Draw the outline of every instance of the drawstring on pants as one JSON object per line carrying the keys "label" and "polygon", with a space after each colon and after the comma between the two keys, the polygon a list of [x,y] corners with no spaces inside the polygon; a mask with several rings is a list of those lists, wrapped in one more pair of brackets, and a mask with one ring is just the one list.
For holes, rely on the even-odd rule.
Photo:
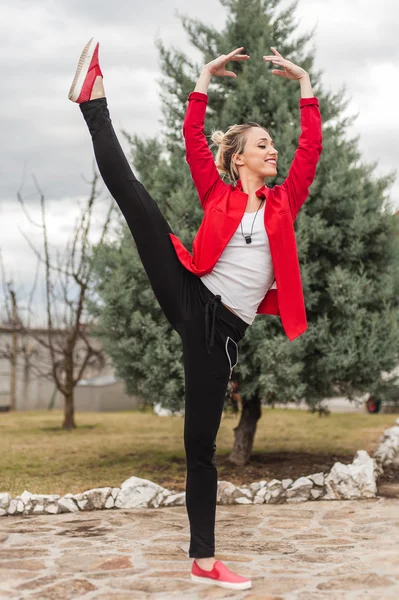
{"label": "drawstring on pants", "polygon": [[[216,295],[207,302],[205,306],[205,331],[206,345],[208,354],[211,354],[214,343],[215,335],[216,315],[217,309],[221,302],[221,295]],[[211,328],[209,331],[210,323],[211,318],[212,319]]]}
{"label": "drawstring on pants", "polygon": [[[216,315],[218,307],[221,303],[221,295],[216,295],[207,302],[205,306],[205,331],[206,345],[208,354],[212,354],[212,349],[214,345],[216,326]],[[231,380],[233,368],[237,365],[238,359],[238,344],[228,335],[226,339],[225,349],[230,367],[230,373],[229,378]],[[236,350],[236,361],[234,365],[232,364],[228,350],[228,344],[229,340],[235,344]],[[210,320],[211,322],[211,329],[210,326]]]}

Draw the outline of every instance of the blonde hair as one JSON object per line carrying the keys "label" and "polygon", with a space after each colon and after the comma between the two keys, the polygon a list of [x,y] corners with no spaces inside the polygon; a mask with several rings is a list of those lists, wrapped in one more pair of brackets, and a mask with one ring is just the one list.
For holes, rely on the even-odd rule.
{"label": "blonde hair", "polygon": [[235,124],[229,127],[225,133],[220,130],[214,131],[211,136],[212,143],[219,148],[218,149],[215,159],[216,166],[219,172],[223,174],[227,174],[234,184],[239,178],[239,173],[236,165],[232,159],[233,154],[242,154],[247,140],[246,132],[253,127],[262,127],[254,122],[246,122],[242,124]]}

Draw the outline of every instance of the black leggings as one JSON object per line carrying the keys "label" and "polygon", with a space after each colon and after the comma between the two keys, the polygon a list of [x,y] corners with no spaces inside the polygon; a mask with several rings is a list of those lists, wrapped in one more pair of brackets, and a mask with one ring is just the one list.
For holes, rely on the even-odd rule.
{"label": "black leggings", "polygon": [[169,236],[171,229],[155,202],[134,175],[125,157],[112,126],[105,97],[80,104],[81,109],[91,134],[98,167],[106,186],[118,204],[133,235],[139,254],[155,295],[168,321],[182,339],[185,375],[185,406],[184,439],[187,463],[186,492],[186,502],[191,534],[189,556],[196,558],[214,557],[215,543],[214,537],[217,489],[217,472],[214,459],[216,447],[216,438],[220,423],[228,381],[233,367],[238,359],[238,342],[244,337],[248,324],[232,312],[221,303],[221,297],[210,292],[198,277],[183,267],[176,254]]}

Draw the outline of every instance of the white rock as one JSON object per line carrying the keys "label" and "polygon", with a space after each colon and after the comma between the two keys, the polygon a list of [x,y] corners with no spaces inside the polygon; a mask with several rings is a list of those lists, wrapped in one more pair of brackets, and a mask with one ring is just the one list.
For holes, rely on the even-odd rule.
{"label": "white rock", "polygon": [[31,496],[31,500],[32,502],[38,500],[38,501],[46,503],[46,502],[51,503],[57,502],[60,498],[60,495],[56,494],[32,494]]}
{"label": "white rock", "polygon": [[84,492],[69,496],[71,499],[76,501],[80,509],[85,511],[103,509],[106,501],[108,497],[111,493],[111,487],[106,487],[102,488],[96,488],[84,491]]}
{"label": "white rock", "polygon": [[166,489],[163,489],[162,491],[155,496],[149,504],[148,506],[150,506],[154,508],[158,508],[163,505],[165,500],[168,496],[172,495],[172,492]]}
{"label": "white rock", "polygon": [[260,500],[263,495],[264,502],[268,504],[272,504],[281,503],[285,498],[285,491],[282,485],[282,481],[274,479],[267,483],[266,487],[263,491],[262,488],[254,498],[258,498],[256,503],[261,503]]}
{"label": "white rock", "polygon": [[77,502],[81,501],[85,499],[83,493],[78,493],[71,496],[76,502]]}
{"label": "white rock", "polygon": [[42,504],[35,504],[35,505],[33,509],[33,514],[44,514],[44,505]]}
{"label": "white rock", "polygon": [[237,490],[236,486],[230,482],[224,481],[219,481],[217,491],[217,502],[224,504],[234,504],[234,494]]}
{"label": "white rock", "polygon": [[286,491],[287,498],[287,502],[298,502],[307,501],[310,497],[310,491],[313,486],[313,481],[306,477],[301,477],[295,481]]}
{"label": "white rock", "polygon": [[324,482],[325,476],[323,472],[318,472],[320,473],[313,474],[308,476],[309,479],[314,482],[315,485],[322,487],[324,486]]}
{"label": "white rock", "polygon": [[17,497],[17,503],[16,512],[19,513],[23,513],[25,508],[24,503],[19,499],[21,498]]}
{"label": "white rock", "polygon": [[180,492],[182,493],[168,495],[165,499],[163,503],[164,506],[184,506],[185,504],[185,496],[186,496],[185,492]]}
{"label": "white rock", "polygon": [[255,494],[255,498],[260,498],[264,500],[266,494],[268,490],[266,486],[261,488],[260,488],[258,492]]}
{"label": "white rock", "polygon": [[114,499],[112,495],[110,495],[107,499],[104,506],[105,509],[110,509],[114,507],[115,503]]}
{"label": "white rock", "polygon": [[79,512],[79,508],[78,507],[74,501],[70,496],[73,496],[68,494],[68,498],[67,495],[63,497],[58,500],[58,505],[60,508],[62,513],[71,512],[71,513],[78,512]]}
{"label": "white rock", "polygon": [[258,494],[256,494],[253,501],[254,504],[263,504],[265,499],[264,500],[264,496],[258,496]]}
{"label": "white rock", "polygon": [[148,480],[136,477],[132,477],[122,483],[121,488],[115,502],[115,506],[118,508],[142,508],[147,506],[154,498],[157,494],[161,492],[164,488]]}
{"label": "white rock", "polygon": [[237,488],[242,494],[244,496],[252,500],[252,494],[250,490],[247,487],[243,486],[237,486]]}
{"label": "white rock", "polygon": [[276,488],[271,490],[267,490],[270,492],[272,498],[276,499],[281,497],[283,494],[285,497],[285,491],[284,491],[281,486],[280,488]]}
{"label": "white rock", "polygon": [[3,516],[7,516],[7,511],[1,508],[0,509],[0,517]]}
{"label": "white rock", "polygon": [[373,459],[363,449],[357,452],[353,463],[349,465],[345,465],[339,462],[335,463],[326,478],[325,482],[327,494],[323,498],[327,500],[336,499],[372,498],[376,496],[377,490],[374,467],[375,467]]}
{"label": "white rock", "polygon": [[267,487],[269,491],[282,488],[282,481],[281,481],[277,479],[273,479],[267,483]]}
{"label": "white rock", "polygon": [[[244,498],[251,501],[252,504],[252,495],[250,490],[244,486],[240,487],[236,486],[230,482],[224,481],[218,481],[217,502],[221,504],[235,504],[238,498]],[[242,502],[245,504],[248,502]]]}
{"label": "white rock", "polygon": [[20,497],[24,504],[27,504],[30,500],[32,496],[32,494],[26,490],[21,494],[21,496]]}
{"label": "white rock", "polygon": [[11,499],[11,497],[9,493],[0,493],[0,508],[6,510],[8,507],[10,503]]}
{"label": "white rock", "polygon": [[282,488],[270,491],[268,490],[265,496],[265,502],[268,504],[277,504],[282,503],[286,498],[286,494],[285,492]]}
{"label": "white rock", "polygon": [[235,500],[235,502],[238,504],[252,504],[252,500],[247,497],[240,497]]}
{"label": "white rock", "polygon": [[309,500],[310,500],[310,496],[308,497],[303,496],[301,495],[297,495],[299,496],[295,496],[288,498],[287,499],[287,503],[296,503],[305,502]]}
{"label": "white rock", "polygon": [[287,479],[283,479],[281,483],[284,490],[288,489],[288,488],[293,482],[293,480],[288,478]]}
{"label": "white rock", "polygon": [[311,498],[315,499],[315,500],[319,498],[324,495],[324,490],[315,488],[314,488],[310,490]]}
{"label": "white rock", "polygon": [[112,488],[112,493],[111,491],[112,496],[114,499],[115,500],[120,490],[119,486],[118,488]]}
{"label": "white rock", "polygon": [[33,511],[33,504],[30,502],[29,502],[24,505],[24,509],[23,513],[26,514],[31,514]]}
{"label": "white rock", "polygon": [[184,414],[184,409],[177,411],[173,412],[172,410],[165,408],[162,407],[161,403],[158,403],[154,405],[153,410],[154,414],[158,416],[183,416]]}
{"label": "white rock", "polygon": [[[229,481],[219,481],[217,496],[217,502],[220,504],[235,504],[237,499],[243,497],[249,499],[247,495],[239,488],[235,485]],[[247,490],[249,493],[252,500],[252,494]]]}
{"label": "white rock", "polygon": [[260,489],[265,487],[266,485],[266,480],[260,480],[262,481],[255,482],[250,484],[249,486],[250,490],[254,493],[257,493]]}
{"label": "white rock", "polygon": [[384,434],[376,451],[374,455],[374,458],[379,466],[379,470],[377,474],[380,474],[382,468],[387,466],[391,464],[395,458],[399,453],[399,426],[396,425],[384,431]]}
{"label": "white rock", "polygon": [[60,506],[59,508],[58,504],[53,504],[49,503],[45,508],[45,513],[50,514],[59,514],[61,511]]}
{"label": "white rock", "polygon": [[[35,511],[35,507],[38,505],[45,508],[49,505],[53,506],[57,504],[57,503],[60,498],[60,496],[56,494],[48,494],[50,495],[42,494],[32,494],[26,491],[20,497],[23,501],[24,497],[25,499],[33,508],[34,513],[40,512],[41,508],[39,511]],[[25,512],[27,512],[27,507],[25,507]]]}

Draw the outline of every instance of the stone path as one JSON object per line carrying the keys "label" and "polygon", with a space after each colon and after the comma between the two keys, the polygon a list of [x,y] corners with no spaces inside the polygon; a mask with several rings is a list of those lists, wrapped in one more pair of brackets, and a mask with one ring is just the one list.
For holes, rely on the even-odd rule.
{"label": "stone path", "polygon": [[209,599],[254,600],[398,600],[399,593],[399,498],[379,498],[365,501],[321,501],[296,504],[247,506],[218,506],[217,513],[218,558],[253,580],[253,590],[236,593],[216,587],[200,586],[191,582],[189,575],[191,560],[187,558],[188,538],[187,519],[184,507],[135,510],[108,510],[49,516],[3,517],[0,521],[0,599],[71,600],[130,600],[153,599],[205,600]]}

